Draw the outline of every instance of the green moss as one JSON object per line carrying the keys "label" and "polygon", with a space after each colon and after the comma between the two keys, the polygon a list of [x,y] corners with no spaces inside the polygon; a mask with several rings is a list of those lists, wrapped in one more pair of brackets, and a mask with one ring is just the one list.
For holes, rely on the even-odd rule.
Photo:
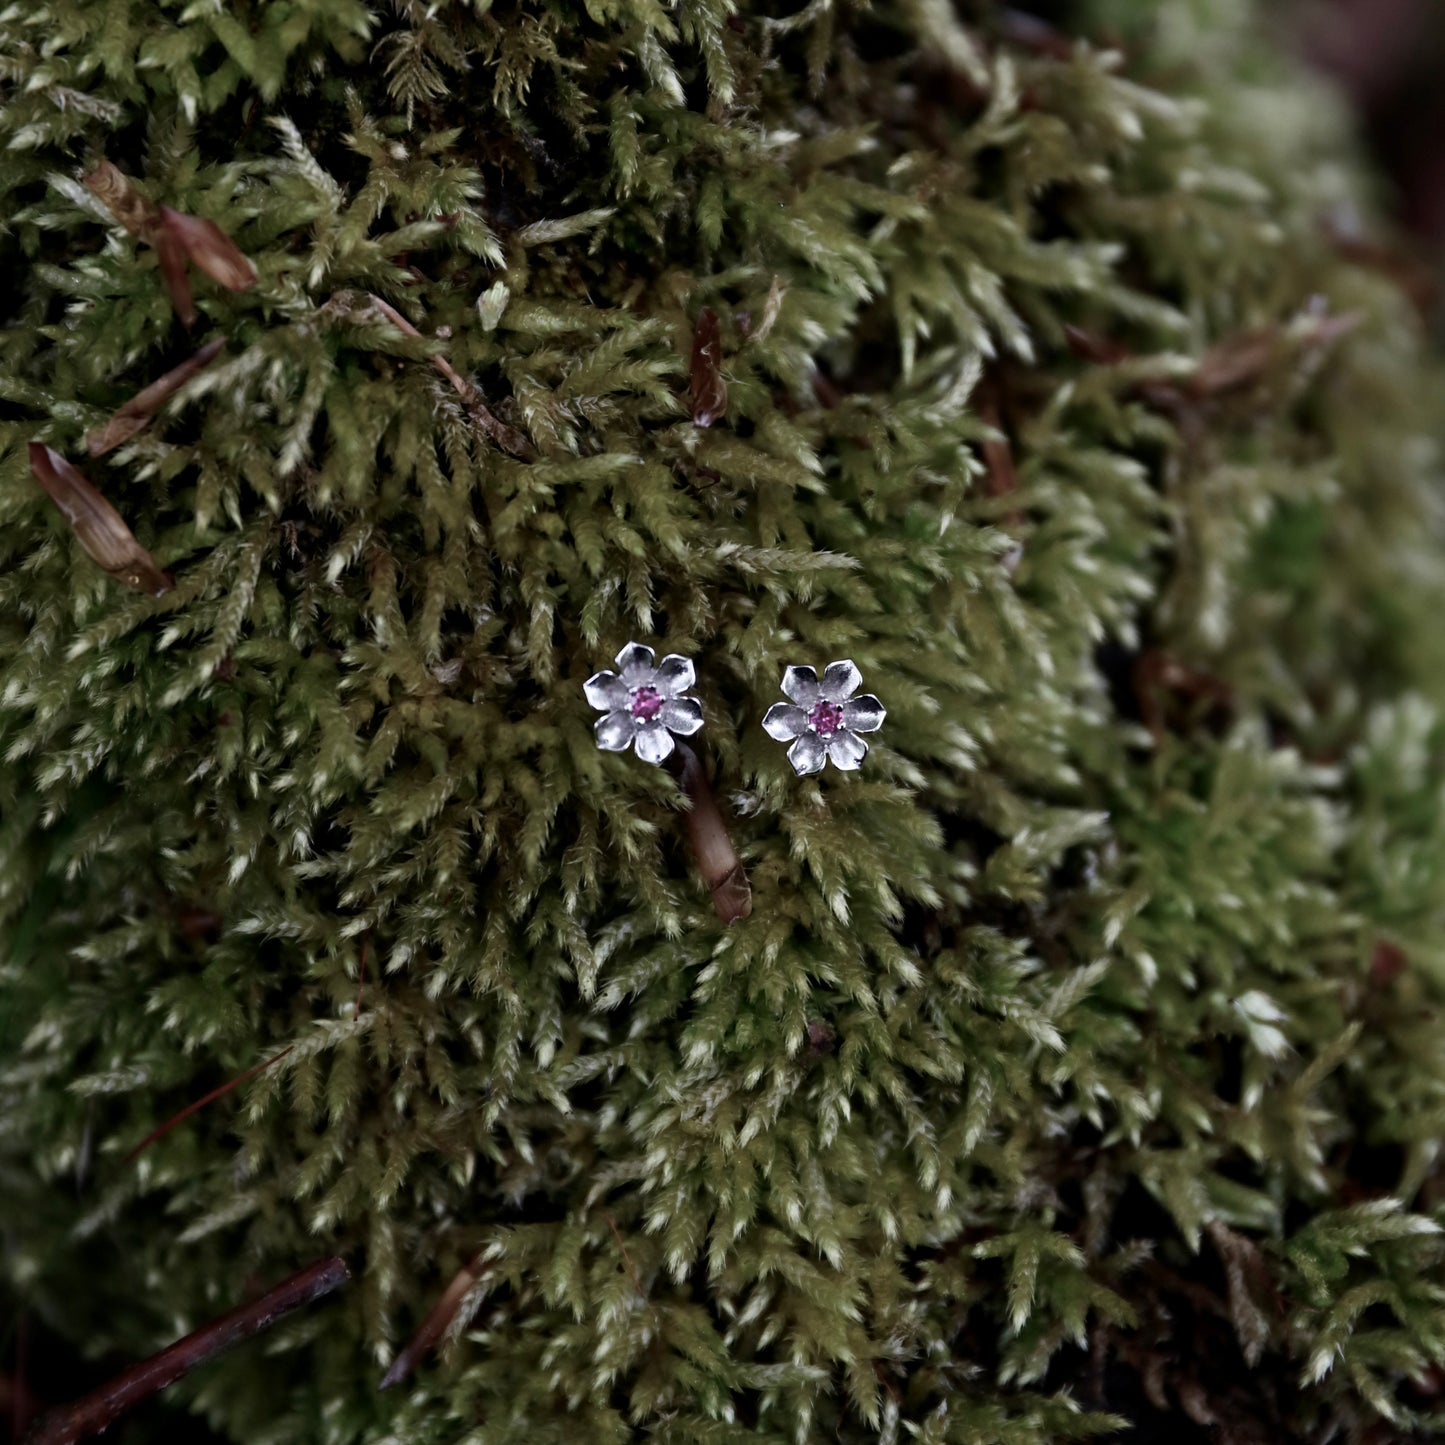
{"label": "green moss", "polygon": [[[1429,437],[1439,380],[1404,296],[1336,251],[1322,217],[1361,195],[1329,100],[1281,63],[1242,3],[1123,7],[1129,56],[1030,38],[993,5],[814,3],[785,17],[708,0],[485,3],[42,1],[0,13],[0,272],[19,278],[0,343],[0,1179],[8,1299],[91,1352],[144,1353],[329,1250],[348,1254],[357,1283],[171,1392],[238,1441],[906,1440],[1036,1445],[1154,1421],[1240,1440],[1431,1428],[1428,1372],[1445,1364],[1437,1146],[1445,1111],[1445,1047],[1429,1018],[1445,990],[1440,471]],[[753,879],[753,916],[724,930],[687,861],[670,774],[595,748],[581,682],[633,636],[697,659],[705,756]],[[852,656],[890,711],[864,770],[800,780],[758,725],[786,664]],[[196,278],[200,325],[183,337],[154,260],[80,182],[103,154],[158,203],[215,220],[256,263],[258,285],[238,294]],[[105,577],[27,472],[32,438],[80,463],[177,585],[155,600]],[[211,334],[229,349],[144,431],[102,460],[84,460],[84,433]],[[442,1355],[385,1396],[377,1379],[459,1267],[481,1269]],[[693,324],[705,305],[719,312],[727,414],[701,430],[687,406]],[[284,1048],[286,1057],[128,1161],[128,1150],[177,1109]],[[485,402],[469,407],[432,358],[444,356]],[[367,301],[374,293],[422,332],[406,337]],[[1405,969],[1370,968],[1381,943],[1403,950]]]}

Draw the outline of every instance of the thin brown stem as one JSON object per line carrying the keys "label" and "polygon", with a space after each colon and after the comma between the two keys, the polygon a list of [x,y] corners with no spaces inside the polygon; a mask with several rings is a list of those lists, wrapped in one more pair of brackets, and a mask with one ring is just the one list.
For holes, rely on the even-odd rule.
{"label": "thin brown stem", "polygon": [[[502,448],[520,459],[529,460],[534,454],[530,442],[519,430],[501,421],[490,409],[478,389],[459,374],[445,357],[435,353],[429,358],[432,364],[451,384],[478,425]],[[421,340],[423,334],[395,308],[377,295],[368,293],[368,301],[381,315],[405,335]]]}
{"label": "thin brown stem", "polygon": [[643,1289],[616,1224],[610,1212],[603,1210],[603,1215],[618,1245],[626,1271],[644,1304],[648,1303],[647,1295]]}
{"label": "thin brown stem", "polygon": [[294,1044],[221,1085],[177,1112],[140,1141],[125,1157],[121,1166],[129,1164],[145,1150],[188,1117],[207,1105],[281,1060],[295,1048]]}
{"label": "thin brown stem", "polygon": [[691,805],[684,815],[684,827],[690,848],[712,896],[715,909],[721,919],[729,924],[749,916],[752,908],[751,889],[744,867],[733,845],[699,759],[688,745],[679,740],[666,765],[679,779]]}
{"label": "thin brown stem", "polygon": [[244,1305],[198,1330],[129,1369],[78,1402],[52,1410],[41,1418],[26,1438],[23,1445],[70,1445],[108,1429],[122,1414],[229,1347],[270,1327],[282,1316],[333,1292],[351,1277],[345,1262],[332,1256],[302,1270],[254,1302]]}
{"label": "thin brown stem", "polygon": [[455,1276],[431,1311],[386,1372],[379,1388],[386,1390],[406,1379],[438,1342],[456,1315],[466,1295],[482,1276],[485,1266],[482,1255],[478,1253]]}

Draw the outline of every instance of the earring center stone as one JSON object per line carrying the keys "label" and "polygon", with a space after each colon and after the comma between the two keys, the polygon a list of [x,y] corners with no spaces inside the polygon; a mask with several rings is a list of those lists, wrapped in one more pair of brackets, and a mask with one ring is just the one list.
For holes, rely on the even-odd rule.
{"label": "earring center stone", "polygon": [[842,724],[843,710],[840,705],[821,699],[813,707],[808,715],[808,725],[821,736],[829,736],[837,731]]}
{"label": "earring center stone", "polygon": [[630,711],[633,718],[642,722],[652,721],[662,709],[663,699],[658,689],[652,686],[642,686],[633,691],[631,698]]}

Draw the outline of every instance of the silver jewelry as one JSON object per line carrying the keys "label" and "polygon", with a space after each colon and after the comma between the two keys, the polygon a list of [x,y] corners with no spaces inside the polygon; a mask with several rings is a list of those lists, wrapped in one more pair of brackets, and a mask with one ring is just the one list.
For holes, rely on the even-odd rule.
{"label": "silver jewelry", "polygon": [[695,681],[694,663],[679,654],[669,654],[656,664],[654,649],[632,641],[616,655],[617,672],[606,670],[596,673],[583,684],[587,701],[606,715],[594,725],[598,747],[606,751],[623,751],[633,744],[638,756],[649,763],[661,764],[675,749],[673,734],[689,736],[704,726],[700,701],[685,694]]}
{"label": "silver jewelry", "polygon": [[798,775],[819,773],[830,759],[838,769],[857,770],[867,753],[869,744],[858,734],[877,731],[886,716],[886,709],[875,695],[852,696],[862,682],[861,673],[852,660],[839,660],[826,665],[821,683],[814,668],[806,666],[788,666],[781,689],[793,702],[774,704],[763,718],[762,726],[774,740],[791,743],[787,756]]}

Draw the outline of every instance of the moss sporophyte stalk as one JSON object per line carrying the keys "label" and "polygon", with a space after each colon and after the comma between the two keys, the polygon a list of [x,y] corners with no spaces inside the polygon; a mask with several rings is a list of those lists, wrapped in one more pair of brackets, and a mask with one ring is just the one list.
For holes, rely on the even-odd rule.
{"label": "moss sporophyte stalk", "polygon": [[[0,9],[0,444],[0,1220],[0,1370],[78,1429],[115,1418],[76,1382],[111,1377],[136,1440],[196,1430],[280,1444],[735,1441],[1041,1445],[1118,1433],[1241,1442],[1432,1438],[1445,1359],[1439,1122],[1445,1115],[1445,660],[1438,361],[1335,97],[1282,53],[1283,8],[1233,0],[1053,5],[1067,32],[1004,4],[314,0],[232,5],[40,0]],[[266,1341],[221,1350],[237,1317]]]}

